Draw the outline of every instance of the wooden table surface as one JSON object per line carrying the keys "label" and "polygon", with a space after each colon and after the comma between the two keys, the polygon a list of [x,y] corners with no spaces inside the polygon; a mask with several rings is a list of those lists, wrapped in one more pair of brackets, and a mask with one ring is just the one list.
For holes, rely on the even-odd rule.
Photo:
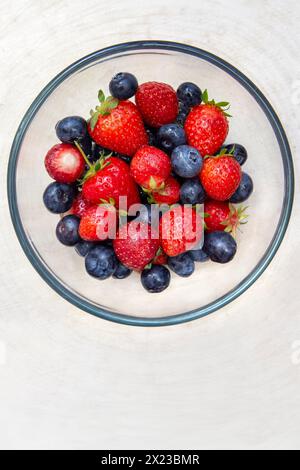
{"label": "wooden table surface", "polygon": [[172,1],[110,0],[109,4],[101,0],[1,0],[0,55],[0,147],[1,151],[0,244],[0,411],[1,419],[0,448],[75,448],[124,449],[151,448],[155,449],[244,448],[300,448],[300,267],[299,240],[300,236],[299,193],[297,187],[293,216],[284,242],[272,264],[255,285],[236,301],[214,315],[182,326],[154,329],[125,327],[97,319],[68,304],[46,285],[28,262],[19,245],[11,225],[6,194],[6,172],[10,146],[18,124],[27,108],[44,85],[68,64],[90,52],[108,45],[135,39],[161,39],[185,42],[207,49],[232,63],[254,81],[275,107],[287,132],[293,152],[297,179],[300,175],[298,157],[300,141],[299,112],[300,97],[299,34],[300,7],[296,0],[258,0]]}

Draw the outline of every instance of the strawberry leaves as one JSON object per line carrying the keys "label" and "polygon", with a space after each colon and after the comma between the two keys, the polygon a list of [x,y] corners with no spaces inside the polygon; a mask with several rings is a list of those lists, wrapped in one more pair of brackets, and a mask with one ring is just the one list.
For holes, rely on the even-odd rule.
{"label": "strawberry leaves", "polygon": [[209,101],[208,93],[207,89],[205,89],[202,94],[202,100],[204,104],[216,106],[216,107],[220,108],[226,117],[232,117],[231,115],[227,113],[230,107],[230,103],[225,101],[218,102],[216,103],[214,99],[210,100]]}
{"label": "strawberry leaves", "polygon": [[110,197],[109,196],[108,200],[103,198],[100,198],[100,202],[101,204],[99,205],[104,205],[115,206],[116,202],[114,198]]}
{"label": "strawberry leaves", "polygon": [[202,93],[202,100],[205,104],[209,104],[208,99],[208,91],[206,88]]}
{"label": "strawberry leaves", "polygon": [[106,99],[103,90],[99,90],[98,94],[98,98],[100,105],[96,106],[95,110],[91,110],[90,113],[90,117],[91,115],[89,122],[91,128],[93,131],[95,127],[100,116],[108,116],[110,113],[110,111],[117,107],[119,103],[119,100],[109,95]]}
{"label": "strawberry leaves", "polygon": [[165,185],[165,183],[163,182],[160,184],[158,184],[156,178],[152,176],[150,176],[149,183],[150,191],[159,191],[164,189]]}
{"label": "strawberry leaves", "polygon": [[245,225],[248,221],[248,214],[246,214],[247,207],[239,206],[241,207],[236,208],[233,204],[229,204],[230,212],[229,216],[228,217],[225,221],[221,222],[221,225],[225,226],[225,227],[224,231],[230,233],[235,237],[236,237],[236,232],[240,225]]}
{"label": "strawberry leaves", "polygon": [[100,103],[103,103],[105,101],[105,97],[104,92],[100,89],[98,92],[98,99]]}
{"label": "strawberry leaves", "polygon": [[94,130],[95,127],[99,117],[100,113],[96,112],[92,110],[90,112],[91,119],[90,117],[89,123],[92,130]]}
{"label": "strawberry leaves", "polygon": [[206,155],[204,158],[205,161],[208,157],[209,158],[217,159],[224,156],[229,157],[235,158],[234,154],[235,146],[234,144],[230,151],[229,152],[226,148],[222,148],[218,154],[212,156]]}
{"label": "strawberry leaves", "polygon": [[98,171],[102,170],[109,165],[110,165],[110,162],[106,161],[111,155],[112,154],[106,155],[102,153],[99,159],[92,165],[90,165],[90,167],[83,177],[80,181],[81,185],[91,177],[95,175]]}
{"label": "strawberry leaves", "polygon": [[233,151],[234,153],[234,147],[228,152],[229,151],[225,148],[221,149],[221,150],[219,154],[215,156],[216,158],[224,156],[224,155],[233,157],[234,159]]}
{"label": "strawberry leaves", "polygon": [[84,184],[85,181],[96,174],[98,171],[103,169],[109,165],[110,163],[107,159],[112,156],[112,153],[106,155],[104,151],[103,150],[100,154],[100,158],[93,164],[89,161],[88,157],[85,153],[80,145],[76,140],[74,143],[76,147],[79,151],[83,157],[88,167],[88,169],[81,180],[80,181],[80,185]]}

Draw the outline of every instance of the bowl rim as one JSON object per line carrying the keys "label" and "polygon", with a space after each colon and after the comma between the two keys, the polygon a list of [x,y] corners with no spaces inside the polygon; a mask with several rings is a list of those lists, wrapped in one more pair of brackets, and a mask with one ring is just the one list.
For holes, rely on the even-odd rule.
{"label": "bowl rim", "polygon": [[[82,310],[101,318],[126,325],[137,326],[166,326],[179,324],[200,318],[210,314],[230,303],[251,287],[262,274],[271,262],[283,241],[289,222],[292,210],[294,194],[294,175],[292,155],[286,134],[276,113],[267,99],[254,83],[236,68],[224,60],[209,52],[191,45],[176,42],[156,40],[140,40],[109,46],[89,54],[71,64],[51,80],[37,96],[25,114],[18,128],[11,147],[7,173],[7,190],[10,214],[17,237],[28,259],[36,270],[49,286],[66,300]],[[121,314],[101,308],[70,291],[47,270],[28,240],[19,212],[17,202],[16,184],[17,162],[22,142],[29,126],[39,109],[53,91],[69,76],[97,60],[125,52],[139,51],[148,49],[180,52],[203,59],[223,70],[242,85],[252,96],[264,112],[274,131],[281,153],[283,163],[285,192],[279,221],[274,235],[263,257],[250,273],[237,285],[224,295],[212,302],[200,308],[183,313],[169,316],[151,318],[126,315]]]}

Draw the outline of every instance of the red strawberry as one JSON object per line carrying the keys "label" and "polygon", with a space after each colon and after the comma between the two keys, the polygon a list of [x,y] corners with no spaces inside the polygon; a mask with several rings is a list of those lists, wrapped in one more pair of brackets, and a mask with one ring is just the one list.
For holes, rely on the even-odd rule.
{"label": "red strawberry", "polygon": [[51,178],[55,180],[60,183],[72,183],[81,177],[85,169],[85,161],[79,150],[72,145],[67,143],[62,143],[53,146],[48,152],[45,157],[45,166],[47,171]]}
{"label": "red strawberry", "polygon": [[232,204],[228,202],[210,200],[204,203],[205,219],[205,224],[207,232],[217,231],[221,231],[232,232],[234,236],[237,228],[241,224],[245,224],[247,216],[245,213],[246,208],[241,207],[237,208]]}
{"label": "red strawberry", "polygon": [[165,213],[164,213],[160,221],[160,229],[161,247],[168,256],[176,256],[196,246],[200,241],[203,233],[202,226],[202,221],[200,215],[193,209],[189,206],[177,205]]}
{"label": "red strawberry", "polygon": [[171,170],[171,164],[169,156],[161,150],[155,147],[146,145],[140,148],[131,160],[130,169],[131,174],[136,182],[145,189],[152,190],[163,189],[164,182],[169,177]]}
{"label": "red strawberry", "polygon": [[117,216],[116,210],[114,206],[107,204],[102,204],[104,205],[93,206],[86,210],[80,221],[79,230],[79,234],[81,238],[87,241],[96,241],[105,240],[109,238],[113,238],[116,232]]}
{"label": "red strawberry", "polygon": [[105,202],[114,203],[117,208],[119,207],[119,198],[126,195],[128,207],[132,204],[141,202],[140,201],[138,190],[130,174],[129,166],[122,160],[116,157],[109,157],[98,162],[90,169],[91,175],[87,174],[87,178],[82,187],[82,196],[88,201],[94,204],[98,204],[101,202]]}
{"label": "red strawberry", "polygon": [[82,194],[83,193],[79,193],[74,200],[73,204],[70,211],[73,215],[75,215],[80,218],[83,216],[87,209],[88,209],[93,206],[93,204],[85,199]]}
{"label": "red strawberry", "polygon": [[138,108],[141,113],[144,120],[149,126],[158,127],[168,123],[172,123],[176,119],[178,111],[178,99],[175,91],[171,86],[164,83],[154,82],[146,82],[138,87],[135,97],[136,103]]}
{"label": "red strawberry", "polygon": [[116,239],[113,241],[113,245],[116,255],[121,262],[130,269],[141,270],[148,264],[150,263],[157,253],[160,244],[158,234],[154,233],[151,239],[151,226],[142,222],[132,221],[127,224],[120,227],[117,233]]}
{"label": "red strawberry", "polygon": [[204,203],[205,221],[205,227],[208,232],[215,231],[221,231],[226,229],[224,223],[229,217],[230,213],[229,202],[209,200]]}
{"label": "red strawberry", "polygon": [[170,205],[174,204],[179,201],[180,197],[180,185],[177,180],[173,177],[169,176],[167,180],[165,182],[164,189],[161,190],[157,192],[152,192],[151,196],[150,196],[153,201],[154,202],[158,204],[163,204],[164,203]]}
{"label": "red strawberry", "polygon": [[226,113],[229,103],[225,102],[215,103],[215,100],[209,101],[207,91],[206,89],[202,96],[204,103],[194,107],[190,112],[185,122],[184,128],[186,133],[188,144],[196,148],[200,152],[203,157],[207,155],[214,155],[223,144],[228,133],[229,128],[228,123],[227,116],[230,116]]}
{"label": "red strawberry", "polygon": [[89,132],[93,140],[98,144],[113,151],[126,155],[131,156],[143,145],[148,144],[148,137],[140,114],[136,106],[130,101],[119,101],[115,98],[109,97],[106,100],[101,90],[98,95],[100,103],[95,112],[91,111],[91,118],[88,127]]}
{"label": "red strawberry", "polygon": [[213,199],[221,201],[228,200],[234,193],[240,184],[242,175],[241,167],[232,155],[221,154],[217,156],[205,158],[203,162],[203,166],[199,176],[202,185],[208,196]]}
{"label": "red strawberry", "polygon": [[154,258],[152,262],[152,264],[159,265],[163,265],[167,264],[168,257],[167,257],[166,253],[164,253],[161,247],[160,247]]}

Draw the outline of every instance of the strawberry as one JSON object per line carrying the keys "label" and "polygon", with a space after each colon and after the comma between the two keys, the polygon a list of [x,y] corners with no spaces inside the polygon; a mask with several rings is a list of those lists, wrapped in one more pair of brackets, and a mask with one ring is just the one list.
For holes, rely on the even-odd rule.
{"label": "strawberry", "polygon": [[163,265],[167,264],[168,258],[166,254],[162,249],[161,247],[160,247],[153,260],[152,259],[152,264],[157,265]]}
{"label": "strawberry", "polygon": [[148,144],[148,137],[140,114],[136,106],[131,101],[119,101],[115,98],[109,97],[106,99],[101,89],[98,94],[100,105],[96,107],[96,111],[91,111],[91,118],[88,127],[89,132],[92,138],[97,144],[116,152],[126,155],[131,156],[143,145]]}
{"label": "strawberry", "polygon": [[186,133],[188,144],[196,148],[203,157],[207,155],[214,155],[223,144],[228,133],[228,129],[229,129],[227,117],[231,115],[226,112],[230,103],[226,102],[221,102],[217,103],[213,100],[209,101],[207,90],[205,90],[202,95],[202,99],[204,103],[194,107],[190,112],[185,122],[184,128]]}
{"label": "strawberry", "polygon": [[154,190],[163,189],[165,180],[169,177],[171,170],[171,162],[169,156],[161,150],[155,147],[147,145],[140,148],[135,154],[131,161],[130,168],[130,172],[134,179],[139,185],[148,190]]}
{"label": "strawberry", "polygon": [[94,204],[98,204],[101,202],[108,202],[114,204],[118,209],[119,205],[119,198],[122,196],[127,197],[127,203],[128,207],[135,203],[139,203],[140,199],[137,187],[130,173],[129,166],[122,160],[116,157],[111,157],[103,158],[103,157],[94,165],[93,165],[85,176],[85,180],[82,187],[82,196],[88,201]]}
{"label": "strawberry", "polygon": [[194,209],[189,206],[176,205],[162,215],[160,222],[160,229],[161,247],[168,256],[176,256],[195,247],[200,241],[203,233],[202,226],[202,221],[201,217]]}
{"label": "strawberry", "polygon": [[70,212],[71,213],[74,215],[75,215],[80,218],[83,216],[87,209],[88,209],[93,206],[93,204],[85,199],[82,194],[83,193],[79,193],[74,200]]}
{"label": "strawberry", "polygon": [[165,182],[164,188],[160,191],[154,192],[150,195],[151,201],[157,204],[166,204],[170,205],[174,204],[179,201],[180,197],[180,185],[177,180],[173,177],[169,176]]}
{"label": "strawberry", "polygon": [[130,269],[134,269],[139,271],[143,269],[146,265],[150,263],[157,253],[160,244],[158,234],[152,234],[151,226],[147,224],[133,220],[127,224],[120,227],[117,233],[115,240],[113,241],[113,245],[116,255],[121,262]]}
{"label": "strawberry", "polygon": [[242,175],[241,167],[232,155],[222,154],[217,156],[204,158],[202,169],[199,176],[202,185],[208,196],[213,199],[221,201],[228,200],[234,193],[240,184]]}
{"label": "strawberry", "polygon": [[79,234],[82,239],[86,241],[98,241],[105,240],[109,238],[113,238],[116,232],[116,226],[117,220],[115,207],[109,204],[104,204],[96,206],[98,205],[93,206],[86,210],[82,217],[80,221],[79,228]]}
{"label": "strawberry", "polygon": [[53,146],[48,152],[45,157],[45,166],[47,171],[51,178],[55,180],[60,183],[72,183],[82,176],[85,169],[85,162],[83,157],[77,148],[70,144],[66,143],[61,143]]}
{"label": "strawberry", "polygon": [[160,127],[165,124],[171,123],[176,119],[178,111],[178,99],[175,91],[171,86],[164,83],[154,82],[146,82],[138,87],[135,98],[137,106],[145,122],[152,127]]}
{"label": "strawberry", "polygon": [[235,236],[236,230],[240,224],[246,224],[247,215],[245,213],[246,208],[241,207],[237,208],[232,204],[228,202],[210,200],[204,203],[205,219],[205,224],[207,232],[220,231],[225,231],[231,233]]}

